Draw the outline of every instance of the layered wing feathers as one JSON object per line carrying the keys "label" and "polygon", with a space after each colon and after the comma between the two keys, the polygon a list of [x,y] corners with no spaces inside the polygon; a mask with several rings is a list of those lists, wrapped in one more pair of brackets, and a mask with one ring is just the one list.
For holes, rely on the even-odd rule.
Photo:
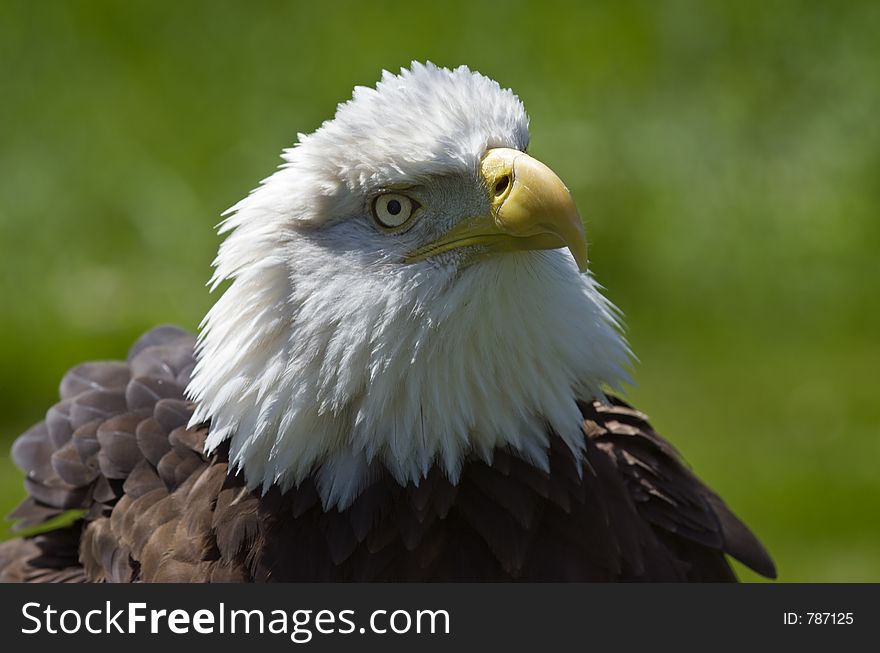
{"label": "layered wing feathers", "polygon": [[26,473],[27,500],[12,514],[22,528],[36,526],[73,509],[83,513],[73,525],[0,545],[0,580],[32,581],[183,582],[235,581],[516,580],[734,580],[725,552],[766,576],[776,575],[771,559],[749,530],[683,463],[672,447],[652,430],[645,416],[619,401],[583,403],[586,459],[579,465],[561,439],[551,434],[550,473],[537,469],[506,450],[496,450],[492,465],[469,460],[455,486],[435,467],[421,483],[400,487],[389,474],[380,474],[346,511],[324,511],[312,479],[283,495],[275,487],[264,495],[248,491],[239,476],[230,475],[225,449],[221,446],[209,459],[202,451],[208,427],[187,429],[192,409],[183,394],[193,367],[193,336],[174,327],[158,327],[135,342],[126,363],[87,363],[70,370],[61,382],[61,401],[49,410],[45,420],[21,436],[13,446],[13,458]]}

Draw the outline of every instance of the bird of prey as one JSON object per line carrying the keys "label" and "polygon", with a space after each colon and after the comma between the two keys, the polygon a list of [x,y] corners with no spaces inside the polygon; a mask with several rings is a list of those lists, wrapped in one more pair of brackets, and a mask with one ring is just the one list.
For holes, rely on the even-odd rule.
{"label": "bird of prey", "polygon": [[333,118],[283,152],[284,165],[226,214],[211,287],[227,286],[194,335],[172,326],[156,327],[134,343],[125,362],[84,363],[70,370],[61,381],[59,402],[12,446],[14,461],[25,470],[28,497],[12,516],[29,528],[76,509],[72,523],[0,545],[1,580],[118,582],[305,581],[735,581],[728,555],[766,576],[775,576],[774,564],[758,540],[637,411],[618,397],[627,383],[630,354],[617,312],[590,274],[583,222],[567,187],[549,167],[528,154],[528,117],[518,96],[477,72],[415,63],[398,74],[384,73],[374,88],[357,87]]}

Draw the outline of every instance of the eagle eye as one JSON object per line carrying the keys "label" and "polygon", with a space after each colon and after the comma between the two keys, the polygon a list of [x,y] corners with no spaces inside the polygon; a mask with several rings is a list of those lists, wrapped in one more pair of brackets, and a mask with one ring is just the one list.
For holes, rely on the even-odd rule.
{"label": "eagle eye", "polygon": [[372,209],[374,218],[380,226],[389,229],[396,229],[402,227],[408,222],[419,206],[416,202],[407,196],[399,193],[386,193],[374,198]]}

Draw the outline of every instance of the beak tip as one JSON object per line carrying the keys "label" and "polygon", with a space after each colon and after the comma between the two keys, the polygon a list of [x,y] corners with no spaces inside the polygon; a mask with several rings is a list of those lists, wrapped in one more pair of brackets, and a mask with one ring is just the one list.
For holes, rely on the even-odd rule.
{"label": "beak tip", "polygon": [[587,249],[584,242],[584,244],[580,246],[569,246],[569,250],[577,266],[580,273],[584,273],[588,271],[588,260]]}

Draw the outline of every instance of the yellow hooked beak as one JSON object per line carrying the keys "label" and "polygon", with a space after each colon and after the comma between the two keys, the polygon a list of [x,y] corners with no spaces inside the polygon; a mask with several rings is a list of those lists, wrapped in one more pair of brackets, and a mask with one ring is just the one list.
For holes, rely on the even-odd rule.
{"label": "yellow hooked beak", "polygon": [[582,273],[587,270],[587,248],[583,224],[568,189],[550,168],[521,151],[507,148],[488,149],[481,161],[480,173],[491,196],[490,214],[465,220],[435,242],[410,252],[405,259],[408,263],[422,260],[457,248],[478,246],[482,248],[480,257],[507,252],[568,247]]}

